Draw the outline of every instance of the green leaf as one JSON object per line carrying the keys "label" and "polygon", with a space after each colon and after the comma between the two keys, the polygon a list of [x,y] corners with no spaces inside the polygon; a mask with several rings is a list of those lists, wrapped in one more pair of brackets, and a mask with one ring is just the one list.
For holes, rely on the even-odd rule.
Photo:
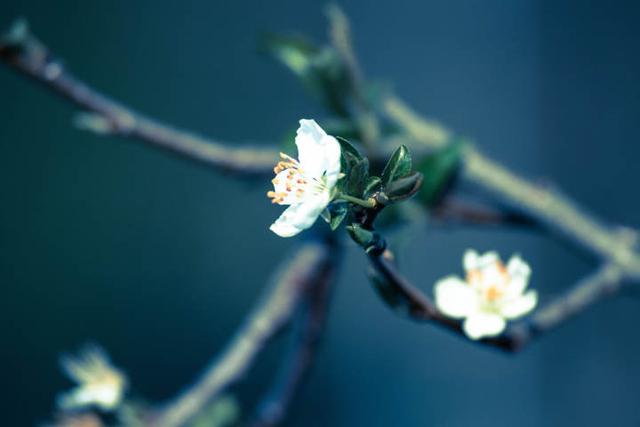
{"label": "green leaf", "polygon": [[312,66],[313,58],[319,53],[320,49],[315,45],[304,37],[296,34],[290,35],[272,34],[268,34],[263,37],[262,44],[262,49],[270,54],[299,77],[304,78]]}
{"label": "green leaf", "polygon": [[386,186],[396,179],[406,176],[411,172],[411,157],[407,148],[402,144],[393,154],[384,169],[381,177],[383,186]]}
{"label": "green leaf", "polygon": [[346,217],[348,213],[348,206],[344,203],[333,203],[328,208],[330,214],[330,218],[329,223],[331,230],[335,231],[340,225]]}
{"label": "green leaf", "polygon": [[361,161],[364,157],[362,155],[349,141],[342,137],[338,136],[337,139],[341,147],[341,153],[344,155],[350,155],[354,158]]}
{"label": "green leaf", "polygon": [[436,152],[428,156],[421,160],[416,169],[422,173],[424,178],[418,197],[423,204],[429,208],[436,206],[440,201],[456,175],[459,168],[462,153],[464,146],[464,142],[458,141],[448,145]]}
{"label": "green leaf", "polygon": [[365,186],[364,192],[364,196],[365,198],[369,196],[380,188],[382,182],[380,177],[376,176],[370,176]]}
{"label": "green leaf", "polygon": [[295,74],[309,91],[318,98],[326,106],[342,117],[348,117],[347,99],[350,92],[349,87],[351,83],[340,55],[331,47],[320,47],[300,35],[286,35],[270,34],[263,38],[263,49]]}
{"label": "green leaf", "polygon": [[344,138],[336,137],[341,146],[341,172],[346,175],[339,184],[339,190],[343,193],[361,198],[368,180],[369,168],[369,164],[368,159],[364,158],[356,148]]}
{"label": "green leaf", "polygon": [[365,158],[354,165],[345,178],[347,180],[342,190],[347,194],[355,197],[362,198],[368,180],[369,166],[369,161]]}

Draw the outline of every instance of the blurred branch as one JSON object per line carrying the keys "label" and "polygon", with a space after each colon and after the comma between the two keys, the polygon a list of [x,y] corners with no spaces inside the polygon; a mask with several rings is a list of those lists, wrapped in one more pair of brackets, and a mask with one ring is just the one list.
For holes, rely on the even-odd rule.
{"label": "blurred branch", "polygon": [[[620,267],[614,264],[606,264],[591,274],[584,277],[567,292],[536,311],[530,316],[522,320],[514,322],[500,335],[496,337],[482,339],[476,342],[511,352],[519,351],[535,337],[558,326],[602,299],[617,292],[621,289],[624,276]],[[402,304],[405,309],[405,314],[413,320],[433,322],[463,336],[462,321],[451,318],[441,313],[431,299],[423,293],[404,277],[396,268],[393,262],[393,256],[389,250],[382,251],[368,251],[368,257],[375,274],[381,276],[387,285],[391,287],[396,294],[404,300]]]}
{"label": "blurred branch", "polygon": [[380,130],[377,116],[373,111],[367,98],[365,84],[362,72],[354,52],[349,21],[345,14],[335,3],[330,3],[327,8],[327,14],[329,21],[329,33],[332,44],[340,56],[346,68],[347,74],[350,81],[351,94],[353,98],[353,107],[355,111],[355,119],[359,127],[363,144],[374,154],[376,145],[380,136]]}
{"label": "blurred branch", "polygon": [[308,242],[295,250],[292,258],[282,266],[276,276],[273,287],[248,318],[224,352],[214,360],[197,381],[168,403],[154,416],[150,425],[154,427],[177,427],[184,426],[198,414],[207,404],[216,399],[225,389],[242,379],[264,347],[287,323],[298,306],[304,294],[320,283],[324,283],[333,271],[332,248],[328,243]]}
{"label": "blurred branch", "polygon": [[199,162],[213,168],[245,175],[270,174],[277,159],[277,150],[242,147],[233,147],[181,130],[171,127],[138,113],[127,107],[105,96],[74,76],[54,54],[30,32],[24,21],[18,21],[8,33],[0,39],[0,60],[19,73],[30,77],[58,95],[86,111],[76,122],[80,127],[95,133],[118,136],[137,140]]}
{"label": "blurred branch", "polygon": [[[464,149],[462,174],[468,181],[489,191],[523,214],[553,230],[580,247],[596,255],[605,263],[615,264],[624,276],[633,280],[640,280],[640,253],[635,249],[636,241],[635,232],[626,231],[621,227],[615,228],[604,225],[585,211],[579,208],[569,199],[556,191],[531,183],[480,153],[477,149],[470,146]],[[450,143],[449,132],[441,127],[423,119],[400,100],[391,96],[384,102],[384,110],[391,119],[418,142],[433,149],[438,149]]]}
{"label": "blurred branch", "polygon": [[306,375],[313,361],[315,351],[323,331],[332,287],[333,275],[325,275],[325,277],[316,284],[307,293],[298,328],[294,335],[289,357],[285,359],[281,366],[281,371],[273,386],[259,406],[255,419],[252,424],[255,427],[268,427],[280,424]]}
{"label": "blurred branch", "polygon": [[517,212],[491,207],[449,196],[435,207],[432,210],[432,215],[437,222],[446,225],[497,226],[506,226],[528,228],[534,228],[538,225],[530,218]]}
{"label": "blurred branch", "polygon": [[[536,335],[553,328],[607,295],[617,292],[624,281],[640,281],[640,254],[637,249],[637,231],[619,227],[615,228],[603,224],[558,192],[529,182],[481,153],[469,143],[462,151],[462,175],[470,182],[487,190],[513,208],[514,212],[481,209],[477,207],[443,204],[433,213],[441,218],[468,223],[514,225],[542,225],[582,248],[598,256],[603,267],[584,278],[569,292],[533,314],[527,320],[515,323],[501,336],[481,342],[515,352]],[[353,239],[365,246],[372,268],[374,281],[381,279],[389,289],[379,289],[389,304],[405,309],[407,315],[414,319],[433,321],[458,333],[463,333],[461,322],[442,315],[432,301],[399,273],[392,261],[393,257],[381,236],[374,232],[373,224],[379,212],[384,208],[386,196],[377,194],[375,207],[366,209],[359,219],[362,231],[352,233]],[[413,148],[426,148],[434,151],[443,149],[454,143],[451,132],[439,124],[421,117],[397,97],[387,96],[382,103],[381,110],[413,143]],[[341,33],[335,29],[344,28],[342,37],[333,36],[334,43],[343,54],[346,64],[357,64],[348,35],[348,20],[336,5],[330,15],[332,33]],[[362,74],[356,66],[357,76]]]}

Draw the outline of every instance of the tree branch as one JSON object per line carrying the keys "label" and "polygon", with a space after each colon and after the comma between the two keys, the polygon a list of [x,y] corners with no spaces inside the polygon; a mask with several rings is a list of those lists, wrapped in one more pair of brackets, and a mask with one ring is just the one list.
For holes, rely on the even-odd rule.
{"label": "tree branch", "polygon": [[327,243],[307,242],[295,250],[293,258],[282,267],[276,277],[273,287],[261,301],[223,353],[213,361],[198,380],[166,405],[152,417],[150,425],[154,427],[178,427],[183,426],[193,419],[205,406],[216,398],[228,387],[242,379],[266,344],[279,332],[290,319],[304,294],[318,284],[327,281],[326,277],[333,273],[331,248]]}
{"label": "tree branch", "polygon": [[346,70],[350,82],[351,96],[353,99],[353,107],[355,115],[355,120],[359,128],[363,145],[373,154],[377,154],[377,146],[380,136],[380,126],[378,122],[378,118],[369,104],[365,91],[365,84],[362,71],[358,63],[353,46],[349,21],[347,17],[341,9],[334,3],[330,3],[327,7],[327,14],[329,21],[329,36],[333,46],[341,58]]}
{"label": "tree branch", "polygon": [[[476,342],[511,352],[519,351],[534,338],[553,329],[607,296],[614,294],[621,289],[624,277],[621,267],[611,263],[603,266],[591,274],[584,277],[567,292],[536,311],[530,316],[522,320],[513,322],[500,336],[482,339]],[[399,273],[394,264],[392,254],[386,249],[385,251],[368,251],[368,257],[373,270],[371,274],[374,280],[382,279],[394,294],[396,308],[401,308],[404,314],[413,320],[433,322],[463,337],[462,321],[448,317],[439,311],[433,301]]]}
{"label": "tree branch", "polygon": [[446,225],[497,226],[517,227],[526,228],[537,228],[537,224],[530,218],[520,213],[509,210],[486,206],[481,204],[472,202],[451,196],[449,196],[432,209],[432,217],[439,223]]}
{"label": "tree branch", "polygon": [[327,275],[309,290],[305,298],[305,305],[301,314],[299,329],[295,333],[289,357],[284,360],[278,377],[273,386],[259,406],[254,420],[252,424],[255,427],[269,427],[279,425],[283,420],[288,409],[307,373],[313,361],[315,351],[323,331],[332,287],[333,275]]}
{"label": "tree branch", "polygon": [[[628,236],[636,233],[621,233],[622,227],[616,229],[605,225],[578,207],[569,199],[556,191],[531,183],[480,153],[477,149],[470,146],[463,151],[462,174],[467,181],[483,188],[503,200],[515,209],[563,236],[580,247],[596,255],[605,263],[613,263],[619,267],[623,275],[632,280],[640,280],[640,253],[635,249],[636,239]],[[448,131],[441,126],[423,119],[398,98],[390,97],[384,103],[384,111],[391,119],[418,142],[433,149],[441,148],[447,145],[451,139]]]}
{"label": "tree branch", "polygon": [[137,140],[199,162],[212,168],[244,175],[270,174],[278,156],[277,150],[260,148],[234,147],[165,125],[141,114],[105,96],[74,76],[53,53],[30,32],[24,22],[20,21],[14,25],[11,31],[0,40],[0,59],[20,74],[28,76],[40,83],[53,92],[91,114],[82,116],[78,124],[87,130],[102,134],[112,135]]}

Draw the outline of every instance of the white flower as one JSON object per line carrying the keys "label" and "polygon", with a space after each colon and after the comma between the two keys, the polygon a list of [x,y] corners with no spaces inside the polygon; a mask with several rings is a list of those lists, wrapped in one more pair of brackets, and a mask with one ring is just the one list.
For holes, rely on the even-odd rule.
{"label": "white flower", "polygon": [[526,291],[531,271],[530,266],[518,256],[512,256],[505,267],[496,252],[488,252],[480,257],[473,249],[465,252],[463,263],[466,274],[466,281],[456,276],[448,276],[438,281],[434,288],[436,304],[440,311],[451,318],[464,318],[463,331],[472,339],[499,335],[506,328],[506,321],[520,317],[530,312],[537,305],[537,294],[535,290]]}
{"label": "white flower", "polygon": [[113,410],[121,403],[125,389],[127,385],[127,380],[124,374],[113,366],[105,352],[97,346],[87,347],[78,357],[64,356],[61,360],[61,364],[64,371],[70,379],[76,382],[78,386],[58,397],[58,406],[64,410],[72,410],[79,409],[94,405],[105,411]]}
{"label": "white flower", "polygon": [[285,205],[290,205],[270,227],[272,231],[282,237],[291,237],[312,226],[318,217],[332,200],[335,186],[340,174],[340,160],[341,152],[340,145],[334,137],[327,135],[321,127],[313,120],[304,120],[300,120],[295,141],[298,151],[299,160],[294,159],[283,153],[279,154],[282,159],[273,170],[276,176],[272,181],[275,190],[267,193],[274,203]]}
{"label": "white flower", "polygon": [[55,423],[51,424],[46,424],[41,427],[103,427],[104,425],[101,421],[99,417],[94,414],[90,413],[71,413],[67,414],[62,414],[57,417]]}

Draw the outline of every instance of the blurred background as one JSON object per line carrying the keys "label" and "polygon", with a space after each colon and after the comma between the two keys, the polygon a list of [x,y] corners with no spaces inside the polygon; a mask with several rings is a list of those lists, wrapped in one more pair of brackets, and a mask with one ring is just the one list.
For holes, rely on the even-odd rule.
{"label": "blurred background", "polygon": [[[147,147],[79,132],[71,126],[73,108],[2,66],[0,70],[0,340],[0,376],[5,387],[0,405],[4,426],[33,426],[50,418],[56,393],[71,386],[58,370],[58,355],[91,340],[102,344],[128,373],[136,393],[153,400],[167,399],[199,373],[211,356],[221,350],[265,286],[265,280],[295,242],[277,237],[267,227],[279,212],[263,195],[270,183],[245,184]],[[481,148],[523,175],[553,182],[599,216],[616,223],[640,226],[639,178],[640,88],[640,9],[635,2],[503,1],[344,1],[340,2],[352,20],[355,44],[367,76],[387,81],[416,109],[475,139]],[[411,323],[392,314],[365,281],[362,251],[350,248],[337,284],[324,341],[306,387],[300,392],[288,419],[288,426],[493,426],[640,425],[640,296],[636,293],[605,301],[513,357],[479,347],[432,326]],[[81,78],[137,109],[168,122],[227,141],[277,141],[304,116],[322,121],[323,113],[284,68],[258,53],[259,35],[266,31],[299,30],[321,41],[327,40],[323,2],[277,1],[84,1],[4,0],[0,9],[0,24],[6,29],[15,17],[26,16],[34,30]],[[589,259],[550,238],[524,231],[421,228],[400,252],[403,270],[427,291],[438,277],[461,270],[461,253],[468,247],[521,253],[533,267],[532,283],[544,300],[555,296],[592,267]],[[286,338],[282,338],[238,389],[248,400],[266,389]]]}

